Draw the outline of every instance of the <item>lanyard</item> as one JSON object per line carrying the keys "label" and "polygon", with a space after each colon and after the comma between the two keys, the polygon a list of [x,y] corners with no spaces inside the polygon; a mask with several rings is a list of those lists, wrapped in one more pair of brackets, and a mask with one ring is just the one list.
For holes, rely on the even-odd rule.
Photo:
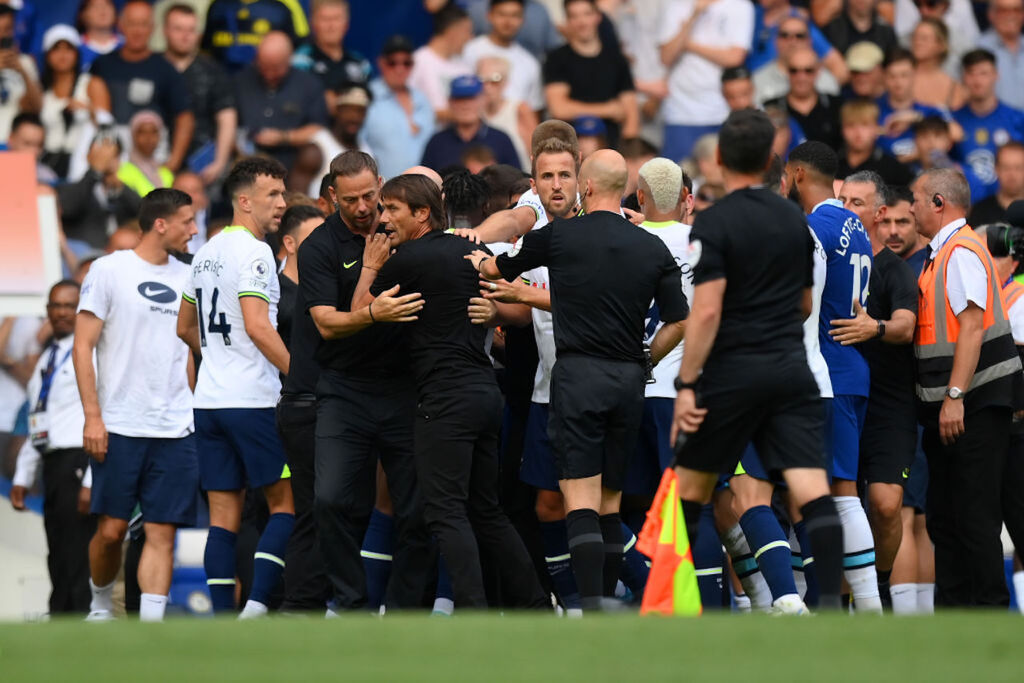
{"label": "lanyard", "polygon": [[72,349],[68,349],[58,363],[55,363],[58,348],[55,343],[51,348],[50,354],[46,368],[42,372],[42,383],[39,395],[35,409],[36,412],[45,411],[53,381],[58,371],[70,356]]}

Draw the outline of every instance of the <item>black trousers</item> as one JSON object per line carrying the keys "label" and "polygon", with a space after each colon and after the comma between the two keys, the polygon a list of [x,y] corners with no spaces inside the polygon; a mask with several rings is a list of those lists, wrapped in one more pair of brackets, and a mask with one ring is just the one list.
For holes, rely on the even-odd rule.
{"label": "black trousers", "polygon": [[289,611],[322,610],[331,596],[330,587],[316,540],[316,525],[314,519],[316,398],[311,396],[282,396],[276,408],[277,425],[291,474],[291,484],[295,509],[295,525],[287,547],[286,562],[283,577],[285,594],[281,609]]}
{"label": "black trousers", "polygon": [[1017,552],[1018,556],[1024,556],[1024,434],[1015,433],[1010,436],[1010,446],[1003,473],[1002,496],[1003,519]]}
{"label": "black trousers", "polygon": [[500,574],[503,603],[520,607],[544,607],[549,605],[525,546],[500,505],[498,495],[499,470],[498,441],[504,402],[496,385],[477,385],[422,396],[417,406],[415,428],[416,467],[422,491],[427,525],[439,544],[451,578],[457,608],[487,608],[481,565],[481,554],[485,554]]}
{"label": "black trousers", "polygon": [[52,587],[49,603],[49,613],[88,612],[91,599],[88,547],[96,528],[96,520],[93,516],[79,514],[78,501],[82,478],[88,465],[88,456],[83,449],[64,449],[49,452],[42,456],[44,497],[43,510],[44,525],[48,546],[48,566]]}
{"label": "black trousers", "polygon": [[1002,549],[1000,538],[1003,516],[1001,500],[1002,478],[1009,445],[1011,417],[1009,408],[989,407],[965,414],[965,432],[952,445],[942,445],[936,421],[925,425],[922,446],[928,460],[929,478],[926,510],[928,531],[935,546],[936,605],[946,607],[978,606],[1005,607],[1009,601],[1004,575]]}
{"label": "black trousers", "polygon": [[415,411],[415,389],[406,379],[363,379],[345,378],[335,371],[325,371],[318,382],[315,459],[314,516],[317,527],[317,539],[332,591],[334,608],[345,610],[365,608],[368,600],[366,582],[360,551],[375,500],[377,458],[382,462],[394,508],[396,542],[386,600],[387,608],[415,608],[423,606],[425,598],[433,595],[433,586],[427,587],[436,577],[436,556],[424,523],[413,456],[413,423]]}

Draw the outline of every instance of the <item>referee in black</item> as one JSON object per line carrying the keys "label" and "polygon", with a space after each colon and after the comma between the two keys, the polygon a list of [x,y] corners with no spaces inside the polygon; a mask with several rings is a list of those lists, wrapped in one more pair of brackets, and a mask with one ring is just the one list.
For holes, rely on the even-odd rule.
{"label": "referee in black", "polygon": [[[812,311],[814,241],[800,208],[760,185],[770,164],[774,128],[765,113],[748,110],[732,112],[719,132],[718,161],[722,164],[727,196],[698,215],[690,235],[689,261],[694,270],[694,299],[685,337],[685,352],[676,386],[678,392],[672,438],[677,444],[676,472],[690,546],[695,546],[701,507],[709,502],[720,474],[733,472],[748,443],[753,442],[767,471],[781,471],[807,526],[818,573],[821,607],[838,609],[843,555],[842,530],[826,477],[823,435],[824,411],[803,343],[802,323]],[[676,440],[681,432],[689,438]]]}
{"label": "referee in black", "polygon": [[349,150],[331,161],[332,197],[339,209],[309,235],[298,250],[299,296],[321,339],[311,341],[297,324],[291,350],[297,356],[313,353],[322,371],[316,384],[315,471],[314,514],[317,538],[333,596],[330,607],[334,611],[364,609],[368,603],[366,580],[360,550],[375,500],[376,463],[379,457],[387,476],[396,518],[397,540],[387,598],[387,607],[414,608],[422,605],[437,560],[423,521],[413,459],[412,431],[416,397],[401,326],[395,322],[413,320],[424,302],[416,292],[397,297],[395,287],[372,304],[352,311],[350,304],[362,271],[366,239],[383,230],[378,204],[380,181],[375,160],[365,153]]}
{"label": "referee in black", "polygon": [[680,342],[689,308],[681,287],[681,272],[664,242],[633,225],[619,213],[627,178],[627,166],[620,153],[602,149],[586,159],[578,176],[584,215],[570,220],[560,219],[527,234],[512,251],[495,259],[482,251],[474,251],[470,258],[484,278],[513,280],[523,272],[544,264],[549,268],[557,363],[552,370],[549,434],[560,474],[559,484],[564,496],[570,555],[584,610],[600,609],[603,596],[611,598],[620,571],[623,546],[619,507],[628,454],[634,450],[643,413],[645,381],[644,325],[653,298],[665,324],[652,341],[650,351],[655,363]]}

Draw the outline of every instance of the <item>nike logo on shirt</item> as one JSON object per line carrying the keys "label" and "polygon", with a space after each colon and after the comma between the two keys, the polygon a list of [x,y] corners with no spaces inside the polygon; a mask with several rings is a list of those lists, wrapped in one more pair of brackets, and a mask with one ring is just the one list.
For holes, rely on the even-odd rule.
{"label": "nike logo on shirt", "polygon": [[153,289],[146,287],[144,291],[145,295],[150,297],[155,295],[161,293],[168,291],[167,289],[163,288],[159,288]]}
{"label": "nike logo on shirt", "polygon": [[357,263],[358,263],[358,260],[348,263],[344,263],[343,265],[345,269],[349,269]]}

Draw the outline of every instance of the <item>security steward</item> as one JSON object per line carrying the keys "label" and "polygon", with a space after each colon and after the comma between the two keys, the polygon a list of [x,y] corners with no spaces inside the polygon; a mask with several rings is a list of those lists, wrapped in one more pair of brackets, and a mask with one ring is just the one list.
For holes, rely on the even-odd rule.
{"label": "security steward", "polygon": [[643,412],[645,381],[645,320],[653,298],[665,323],[651,342],[649,353],[655,363],[680,343],[689,308],[680,286],[681,271],[663,241],[623,219],[619,208],[628,178],[625,160],[615,151],[601,150],[589,156],[579,172],[579,188],[585,215],[570,220],[560,219],[528,233],[510,253],[495,258],[478,249],[468,257],[486,279],[511,281],[527,270],[544,265],[549,267],[556,359],[552,373],[549,434],[560,474],[559,484],[564,496],[570,556],[584,611],[600,609],[603,597],[612,597],[620,570],[623,546],[619,508],[628,454],[634,451]]}
{"label": "security steward", "polygon": [[691,232],[688,261],[695,272],[694,302],[687,328],[671,439],[676,443],[676,471],[690,546],[695,546],[701,507],[710,500],[720,474],[732,474],[748,443],[752,442],[769,474],[781,471],[807,527],[815,559],[822,608],[838,608],[843,551],[842,530],[826,477],[823,437],[824,410],[803,343],[803,322],[812,311],[814,242],[801,209],[761,185],[770,163],[774,128],[766,115],[750,109],[732,112],[719,132],[718,161],[722,166],[728,195],[698,215]]}
{"label": "security steward", "polygon": [[[377,457],[383,465],[394,504],[397,532],[396,550],[387,599],[388,608],[414,608],[421,605],[436,561],[422,517],[413,459],[412,432],[416,395],[399,323],[413,321],[424,302],[417,292],[395,297],[399,288],[393,287],[369,305],[353,311],[350,306],[362,268],[367,238],[382,230],[378,200],[381,182],[374,159],[363,152],[349,151],[331,161],[331,197],[339,208],[301,244],[298,254],[300,298],[322,340],[315,347],[315,357],[322,371],[316,385],[317,411],[316,426],[314,510],[318,541],[333,595],[329,608],[333,611],[364,609],[368,602],[366,580],[360,549],[374,504]],[[314,352],[298,324],[292,342],[295,356]]]}
{"label": "security steward", "polygon": [[919,313],[914,343],[917,373],[916,386],[920,420],[924,428],[922,444],[929,466],[928,531],[935,545],[936,605],[950,607],[974,605],[995,607],[1008,605],[1000,536],[1002,519],[1001,481],[1009,445],[1014,378],[1022,371],[1000,291],[999,276],[983,240],[965,223],[971,195],[966,178],[956,169],[932,169],[919,176],[912,187],[914,201],[911,210],[917,221],[917,232],[931,240],[929,257],[919,279]]}

